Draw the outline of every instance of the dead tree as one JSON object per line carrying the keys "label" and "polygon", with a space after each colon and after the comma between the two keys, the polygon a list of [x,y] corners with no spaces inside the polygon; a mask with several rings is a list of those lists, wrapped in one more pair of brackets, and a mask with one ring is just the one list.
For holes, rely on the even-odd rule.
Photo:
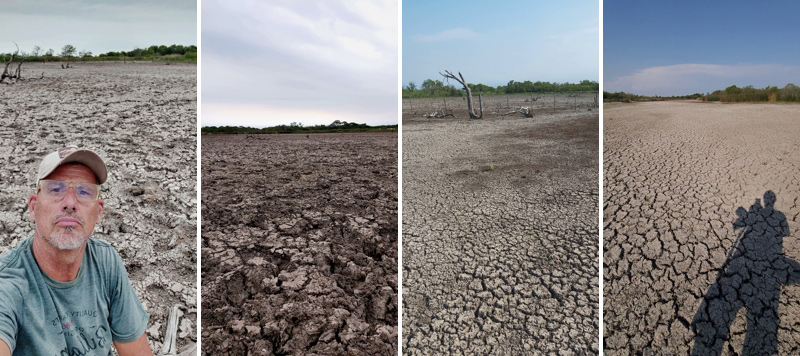
{"label": "dead tree", "polygon": [[13,63],[16,57],[19,53],[19,49],[17,44],[15,43],[17,50],[13,53],[10,54],[10,58],[5,64],[4,71],[0,75],[0,83],[1,83],[8,79],[8,84],[12,84],[12,81],[17,81],[21,79],[21,66],[25,59],[26,58],[22,58],[17,67],[15,71],[12,67],[12,72],[9,72],[9,68]]}
{"label": "dead tree", "polygon": [[[10,58],[5,64],[3,72],[0,75],[0,83],[11,84],[19,81],[26,80],[22,75],[21,68],[22,65],[26,59],[26,57],[22,57],[14,71],[12,65],[14,63],[15,57],[19,57],[19,46],[15,43],[17,50],[13,53],[10,54]],[[38,79],[42,79],[44,75],[42,72],[42,76]],[[12,67],[12,71],[9,71],[9,67]]]}
{"label": "dead tree", "polygon": [[475,112],[473,108],[473,103],[471,91],[465,80],[460,72],[458,72],[458,77],[457,77],[449,71],[445,70],[446,74],[440,73],[445,79],[451,79],[455,80],[461,84],[464,88],[467,94],[467,102],[470,118],[475,119],[481,119],[483,114],[482,109],[482,100],[479,94],[479,99],[480,115],[475,115]]}

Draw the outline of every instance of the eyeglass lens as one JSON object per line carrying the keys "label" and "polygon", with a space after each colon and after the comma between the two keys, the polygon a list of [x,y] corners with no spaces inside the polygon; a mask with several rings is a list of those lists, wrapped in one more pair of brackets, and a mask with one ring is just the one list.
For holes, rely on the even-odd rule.
{"label": "eyeglass lens", "polygon": [[75,196],[78,201],[85,202],[90,202],[96,200],[99,194],[99,186],[91,183],[71,183],[67,184],[66,182],[46,180],[41,180],[41,188],[44,194],[56,200],[60,200],[65,197],[70,187],[74,187]]}

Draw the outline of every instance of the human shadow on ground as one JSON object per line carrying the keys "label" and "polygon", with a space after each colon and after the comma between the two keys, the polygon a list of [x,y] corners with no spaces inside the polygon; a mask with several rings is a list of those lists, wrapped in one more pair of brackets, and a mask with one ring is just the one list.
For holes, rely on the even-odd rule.
{"label": "human shadow on ground", "polygon": [[730,339],[730,328],[737,313],[743,306],[746,310],[747,329],[741,355],[777,355],[779,318],[779,304],[782,285],[800,284],[800,262],[784,257],[783,246],[783,238],[789,236],[790,232],[785,215],[774,209],[776,194],[770,190],[764,194],[764,207],[759,199],[746,210],[742,207],[736,209],[737,218],[733,224],[735,231],[739,230],[737,238],[724,263],[719,270],[715,283],[709,287],[691,325],[695,335],[694,346],[691,355],[720,355],[726,342]]}

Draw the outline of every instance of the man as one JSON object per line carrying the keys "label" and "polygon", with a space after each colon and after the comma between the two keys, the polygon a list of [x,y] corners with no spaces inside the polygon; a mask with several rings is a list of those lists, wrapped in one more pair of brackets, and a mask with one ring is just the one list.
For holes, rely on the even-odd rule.
{"label": "man", "polygon": [[100,185],[106,181],[107,175],[106,165],[98,155],[91,151],[68,145],[46,156],[40,164],[37,176],[37,192],[28,199],[30,217],[35,224],[34,235],[0,257],[0,355],[111,355],[111,344],[114,344],[120,355],[152,355],[145,333],[149,316],[144,310],[133,290],[123,263],[115,250],[107,243],[89,238],[96,224],[100,224],[105,204],[99,199]]}
{"label": "man", "polygon": [[744,343],[740,353],[744,355],[773,355],[778,353],[779,310],[782,285],[800,284],[800,263],[784,255],[783,246],[783,238],[790,236],[790,229],[786,217],[782,212],[775,210],[776,194],[770,190],[764,194],[764,207],[759,199],[746,211],[740,206],[736,212],[738,218],[733,224],[734,229],[743,229],[718,274],[716,282],[710,286],[692,322],[695,339],[692,355],[721,355],[725,344],[730,340],[730,329],[740,309],[745,308],[747,324]]}

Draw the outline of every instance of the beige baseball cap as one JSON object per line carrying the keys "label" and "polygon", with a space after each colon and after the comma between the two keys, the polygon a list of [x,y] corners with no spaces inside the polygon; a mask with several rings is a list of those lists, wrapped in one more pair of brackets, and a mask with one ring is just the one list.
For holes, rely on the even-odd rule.
{"label": "beige baseball cap", "polygon": [[82,163],[91,169],[97,177],[99,184],[103,184],[107,178],[107,168],[102,158],[98,155],[90,150],[77,148],[79,147],[72,145],[60,148],[56,151],[49,154],[43,158],[39,166],[37,181],[44,179],[62,164],[74,162]]}

